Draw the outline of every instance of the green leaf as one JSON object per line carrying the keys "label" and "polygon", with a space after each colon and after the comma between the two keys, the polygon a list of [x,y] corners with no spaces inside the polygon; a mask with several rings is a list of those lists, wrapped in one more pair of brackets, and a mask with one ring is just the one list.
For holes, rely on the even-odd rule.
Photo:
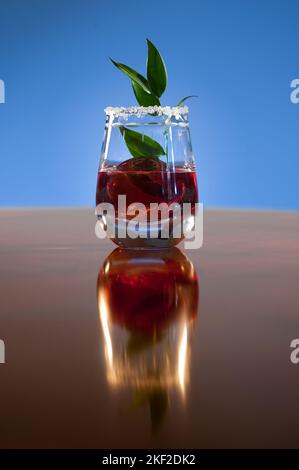
{"label": "green leaf", "polygon": [[129,355],[138,354],[144,350],[148,349],[153,347],[162,340],[164,336],[163,334],[155,335],[146,335],[141,333],[137,333],[131,332],[131,333],[128,340],[126,349],[128,354]]}
{"label": "green leaf", "polygon": [[157,97],[161,97],[166,88],[167,82],[167,72],[165,64],[158,50],[148,38],[147,40],[148,49],[147,72],[147,77],[149,85],[152,91]]}
{"label": "green leaf", "polygon": [[156,141],[152,139],[146,135],[129,129],[121,126],[120,131],[132,156],[135,157],[154,157],[166,154],[162,146]]}
{"label": "green leaf", "polygon": [[135,83],[132,79],[132,85],[133,89],[136,99],[139,104],[139,105],[147,107],[150,106],[156,106],[154,105],[160,106],[160,102],[159,100],[155,95],[145,92],[141,86],[136,82]]}
{"label": "green leaf", "polygon": [[166,389],[161,387],[153,389],[149,387],[145,387],[136,390],[133,399],[132,408],[137,408],[146,404],[149,404],[151,423],[153,433],[156,433],[161,427],[167,415],[169,407],[169,397]]}
{"label": "green leaf", "polygon": [[176,105],[176,106],[180,106],[182,104],[188,99],[194,97],[199,97],[196,95],[190,95],[188,96],[187,96],[180,100]]}
{"label": "green leaf", "polygon": [[144,77],[140,74],[130,67],[125,65],[125,64],[115,62],[114,60],[110,58],[111,62],[120,70],[125,74],[132,80],[138,84],[146,93],[151,94],[151,91],[147,81],[145,77]]}
{"label": "green leaf", "polygon": [[169,405],[169,403],[167,391],[161,388],[154,391],[152,393],[149,400],[150,408],[151,423],[153,432],[155,432],[159,430],[166,416]]}

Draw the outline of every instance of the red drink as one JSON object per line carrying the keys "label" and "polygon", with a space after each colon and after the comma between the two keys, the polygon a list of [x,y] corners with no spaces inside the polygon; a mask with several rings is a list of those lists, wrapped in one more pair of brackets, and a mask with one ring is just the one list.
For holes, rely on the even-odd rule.
{"label": "red drink", "polygon": [[[177,167],[169,169],[166,164],[157,158],[151,157],[140,157],[127,160],[115,167],[109,167],[99,172],[97,185],[96,202],[97,205],[104,202],[112,204],[115,210],[116,224],[117,226],[117,219],[130,220],[130,216],[120,210],[118,206],[118,195],[126,195],[126,210],[131,204],[138,203],[142,203],[145,207],[147,217],[150,218],[151,208],[151,203],[165,203],[168,205],[175,203],[181,206],[185,203],[191,203],[191,211],[193,215],[195,210],[195,205],[198,201],[196,178],[195,172],[187,168]],[[182,239],[173,240],[170,245],[177,244]],[[120,240],[116,240],[118,244],[122,245]],[[144,239],[142,245],[147,245]],[[164,245],[158,244],[158,248]],[[173,218],[170,212],[170,218]]]}
{"label": "red drink", "polygon": [[153,158],[143,157],[137,157],[126,161],[116,167],[109,168],[99,172],[97,186],[96,203],[107,202],[111,203],[117,210],[118,195],[126,195],[127,205],[137,202],[143,203],[150,210],[150,203],[158,203],[165,202],[168,204],[175,202],[181,204],[186,202],[197,203],[197,193],[196,176],[195,172],[188,169],[178,168],[168,170],[165,163]]}

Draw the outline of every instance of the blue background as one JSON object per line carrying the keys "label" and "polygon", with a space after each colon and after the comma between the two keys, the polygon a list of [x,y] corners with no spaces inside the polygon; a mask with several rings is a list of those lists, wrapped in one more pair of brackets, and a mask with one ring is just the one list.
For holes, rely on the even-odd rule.
{"label": "blue background", "polygon": [[146,52],[145,38],[149,37],[160,49],[168,67],[169,83],[163,104],[172,104],[186,94],[198,94],[199,98],[190,102],[192,138],[198,166],[201,200],[208,206],[215,206],[299,209],[298,176],[299,106],[290,102],[290,82],[299,76],[299,0],[213,0],[171,0],[106,1],[96,0],[0,0],[0,78],[6,83],[6,103],[0,105],[0,206],[48,206],[93,205],[98,161],[104,125],[103,108],[108,105],[127,105],[135,103],[128,80],[108,62],[108,55],[144,72]]}

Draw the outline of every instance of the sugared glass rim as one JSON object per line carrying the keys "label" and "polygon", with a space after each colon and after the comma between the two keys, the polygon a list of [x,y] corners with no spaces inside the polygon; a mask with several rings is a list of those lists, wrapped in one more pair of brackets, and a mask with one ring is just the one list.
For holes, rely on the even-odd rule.
{"label": "sugared glass rim", "polygon": [[115,117],[119,117],[126,118],[131,115],[141,116],[150,115],[154,115],[172,117],[179,119],[184,116],[188,114],[189,110],[187,106],[173,106],[175,107],[167,106],[151,106],[147,107],[139,106],[131,106],[129,107],[108,107],[104,109],[107,116]]}

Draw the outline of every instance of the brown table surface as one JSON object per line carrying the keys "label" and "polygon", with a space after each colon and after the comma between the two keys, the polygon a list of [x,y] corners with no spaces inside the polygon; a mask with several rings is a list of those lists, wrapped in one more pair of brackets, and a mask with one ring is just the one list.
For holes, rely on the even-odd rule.
{"label": "brown table surface", "polygon": [[95,217],[91,209],[0,210],[0,338],[6,342],[6,364],[0,364],[0,448],[92,448],[143,447],[172,448],[299,447],[299,366],[290,362],[290,342],[299,335],[299,213],[215,210],[204,212],[204,244],[202,249],[186,253],[198,274],[200,293],[199,310],[190,344],[189,380],[183,396],[178,388],[169,388],[168,410],[160,426],[153,433],[148,404],[132,406],[131,389],[108,384],[103,338],[97,308],[97,277],[104,260],[115,247],[110,241],[99,241],[94,234]]}

